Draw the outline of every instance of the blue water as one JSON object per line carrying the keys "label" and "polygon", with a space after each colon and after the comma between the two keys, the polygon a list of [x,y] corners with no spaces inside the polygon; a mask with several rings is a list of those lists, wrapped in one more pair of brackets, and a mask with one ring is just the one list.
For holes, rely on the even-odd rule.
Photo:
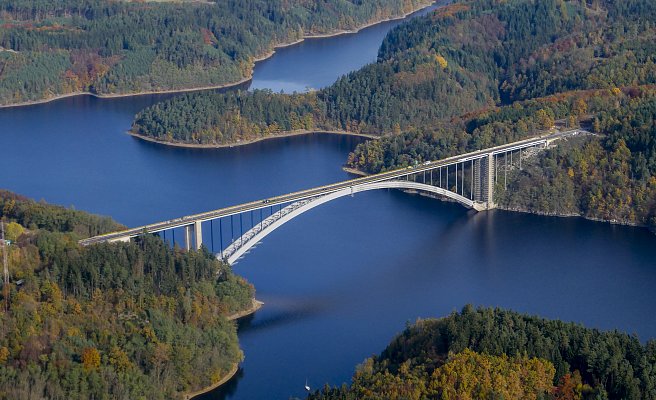
{"label": "blue water", "polygon": [[6,171],[0,179],[3,187],[31,197],[111,216],[125,224],[133,226],[271,196],[305,188],[309,184],[331,183],[348,177],[340,168],[347,154],[360,139],[343,136],[315,135],[262,142],[249,146],[220,149],[191,149],[167,147],[139,140],[125,133],[136,108],[134,102],[139,103],[147,99],[100,100],[90,97],[79,97],[32,107],[0,110],[0,124],[3,128],[0,145],[8,154],[0,160],[0,170]]}
{"label": "blue water", "polygon": [[[274,57],[257,64],[250,89],[270,89],[276,92],[283,92],[288,93],[319,89],[332,84],[338,77],[360,68],[366,64],[375,62],[380,44],[389,30],[400,24],[403,20],[396,20],[372,26],[362,30],[355,34],[347,34],[327,39],[308,39],[296,45],[277,49]],[[435,5],[413,14],[409,18],[425,14],[435,9]]]}
{"label": "blue water", "polygon": [[[656,308],[656,237],[645,230],[592,222],[575,218],[554,218],[498,211],[475,214],[457,205],[391,191],[375,191],[337,200],[312,210],[277,230],[235,266],[235,270],[256,285],[258,298],[266,303],[255,315],[240,322],[240,340],[246,357],[239,375],[227,385],[207,395],[204,399],[285,399],[304,396],[305,379],[313,388],[348,381],[357,363],[382,350],[396,333],[418,318],[442,316],[469,303],[503,307],[606,329],[617,329],[636,334],[643,340],[656,337],[656,321],[652,316]],[[29,196],[110,216],[131,227],[262,198],[349,178],[340,168],[347,155],[361,139],[317,134],[262,142],[244,147],[210,150],[171,148],[137,140],[125,134],[136,111],[166,96],[144,96],[132,98],[106,100],[78,97],[36,106],[0,110],[0,186]],[[297,47],[283,48],[271,59],[257,65],[252,86],[290,91],[321,87],[349,70],[374,60],[379,40],[396,22],[373,27],[354,35],[305,42]]]}

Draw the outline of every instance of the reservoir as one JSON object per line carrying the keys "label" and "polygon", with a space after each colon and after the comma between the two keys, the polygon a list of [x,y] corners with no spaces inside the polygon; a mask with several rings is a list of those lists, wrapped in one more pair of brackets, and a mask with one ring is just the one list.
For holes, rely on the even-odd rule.
{"label": "reservoir", "polygon": [[[547,217],[499,211],[475,214],[461,206],[393,191],[374,191],[330,202],[307,213],[275,231],[233,268],[252,282],[265,306],[253,316],[241,321],[239,334],[245,360],[238,375],[223,387],[205,395],[203,399],[274,399],[303,398],[306,378],[311,388],[348,382],[356,364],[382,350],[392,337],[418,318],[440,317],[467,305],[497,306],[604,329],[617,329],[638,335],[642,341],[656,337],[656,295],[656,237],[645,230],[571,218]],[[130,227],[348,179],[340,167],[361,138],[315,134],[278,139],[241,147],[218,149],[177,149],[141,141],[125,134],[135,113],[165,96],[145,96],[104,100],[83,96],[28,107],[0,109],[0,187],[35,198],[110,216]],[[387,31],[400,22],[387,22],[351,35],[312,40],[279,50],[274,57],[256,66],[252,87],[288,92],[324,87],[341,75],[375,60],[377,49]]]}

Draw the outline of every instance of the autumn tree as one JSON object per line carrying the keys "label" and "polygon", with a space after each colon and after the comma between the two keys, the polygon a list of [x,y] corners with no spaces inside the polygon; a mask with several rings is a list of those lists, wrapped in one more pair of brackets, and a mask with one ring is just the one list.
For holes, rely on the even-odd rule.
{"label": "autumn tree", "polygon": [[89,372],[98,369],[100,366],[101,357],[99,351],[94,347],[87,347],[83,350],[81,359],[85,371]]}
{"label": "autumn tree", "polygon": [[573,113],[580,118],[582,116],[586,114],[588,107],[586,102],[583,98],[579,98],[574,102],[573,109]]}
{"label": "autumn tree", "polygon": [[536,119],[540,128],[543,129],[550,129],[554,124],[554,120],[553,115],[551,115],[548,111],[544,109],[541,109],[537,111],[536,115]]}
{"label": "autumn tree", "polygon": [[20,235],[22,235],[25,230],[24,227],[17,223],[12,221],[5,226],[5,231],[6,239],[12,241],[16,241]]}

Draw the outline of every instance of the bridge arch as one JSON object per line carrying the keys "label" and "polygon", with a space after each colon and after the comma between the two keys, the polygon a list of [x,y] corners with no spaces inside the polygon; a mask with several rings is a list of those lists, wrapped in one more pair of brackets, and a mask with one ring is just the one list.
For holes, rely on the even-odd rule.
{"label": "bridge arch", "polygon": [[397,180],[390,180],[353,186],[329,193],[325,195],[295,202],[268,218],[266,224],[256,226],[245,233],[219,254],[219,258],[226,259],[228,263],[233,264],[249,250],[267,236],[281,226],[302,214],[316,207],[333,200],[358,193],[372,190],[385,189],[407,189],[436,194],[449,198],[469,208],[476,208],[474,201],[451,191],[439,187],[417,182]]}

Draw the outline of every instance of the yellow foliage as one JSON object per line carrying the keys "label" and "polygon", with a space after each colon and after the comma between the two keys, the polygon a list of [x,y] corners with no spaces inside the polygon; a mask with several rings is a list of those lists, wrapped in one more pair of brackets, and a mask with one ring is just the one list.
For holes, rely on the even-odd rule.
{"label": "yellow foliage", "polygon": [[542,394],[551,390],[556,368],[548,361],[524,356],[511,358],[505,355],[497,356],[482,354],[467,349],[450,358],[447,363],[433,372],[433,381],[431,387],[441,399],[477,399],[497,397],[501,398],[535,400]]}
{"label": "yellow foliage", "polygon": [[588,107],[587,104],[584,99],[580,98],[575,101],[573,108],[574,113],[579,116],[584,115],[587,111]]}
{"label": "yellow foliage", "polygon": [[537,121],[541,129],[550,129],[554,124],[554,120],[553,116],[548,113],[545,109],[541,109],[537,111],[536,116]]}
{"label": "yellow foliage", "polygon": [[574,176],[574,172],[572,168],[571,167],[569,168],[568,169],[567,173],[570,178],[573,178]]}
{"label": "yellow foliage", "polygon": [[9,357],[10,353],[8,349],[9,348],[2,346],[4,347],[0,347],[0,364],[4,364],[7,360]]}
{"label": "yellow foliage", "polygon": [[15,222],[11,222],[5,225],[5,239],[12,241],[16,241],[25,230],[21,225]]}
{"label": "yellow foliage", "polygon": [[446,59],[442,56],[438,54],[436,56],[435,54],[435,59],[438,64],[442,69],[446,69],[448,65],[448,63]]}
{"label": "yellow foliage", "polygon": [[82,337],[82,335],[80,329],[77,327],[69,327],[67,331],[67,336],[72,337]]}
{"label": "yellow foliage", "polygon": [[110,350],[109,357],[109,363],[115,367],[117,371],[122,372],[129,370],[133,366],[127,355],[124,351],[117,346],[115,346]]}
{"label": "yellow foliage", "polygon": [[5,215],[10,214],[13,210],[15,206],[15,202],[16,203],[14,199],[10,199],[6,201],[3,208],[3,214]]}
{"label": "yellow foliage", "polygon": [[92,347],[88,347],[83,350],[82,357],[82,361],[85,371],[91,371],[100,368],[100,353],[96,348]]}
{"label": "yellow foliage", "polygon": [[158,342],[158,339],[153,329],[149,326],[145,326],[142,331],[143,335],[149,340],[154,343]]}
{"label": "yellow foliage", "polygon": [[100,303],[104,296],[102,292],[99,288],[95,288],[92,294],[92,301],[95,303]]}
{"label": "yellow foliage", "polygon": [[75,301],[77,300],[72,300],[71,303],[71,308],[74,314],[78,315],[82,314],[82,307],[79,302]]}
{"label": "yellow foliage", "polygon": [[43,283],[41,291],[42,300],[50,303],[57,308],[60,306],[63,299],[63,294],[57,283],[47,280]]}

